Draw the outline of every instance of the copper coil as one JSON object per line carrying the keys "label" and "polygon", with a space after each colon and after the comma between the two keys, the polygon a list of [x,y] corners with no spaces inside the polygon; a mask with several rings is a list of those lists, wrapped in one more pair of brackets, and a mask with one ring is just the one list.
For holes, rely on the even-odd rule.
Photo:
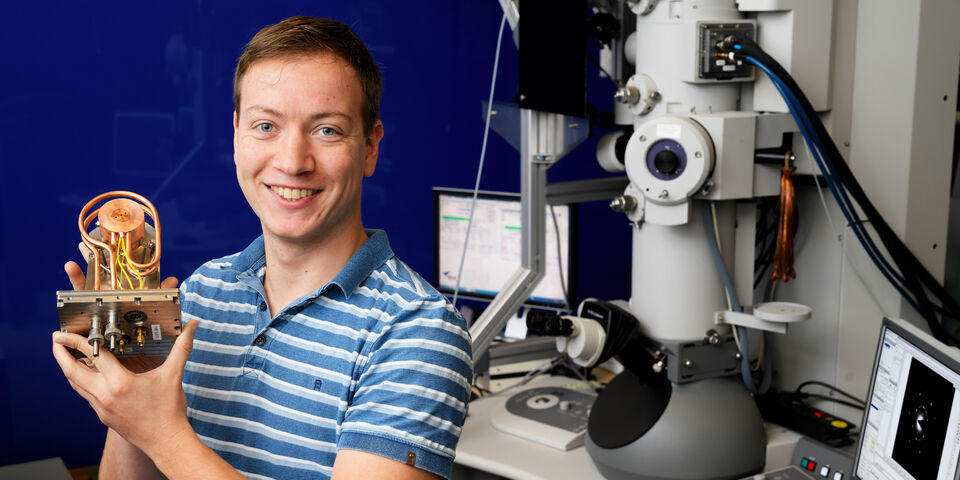
{"label": "copper coil", "polygon": [[110,243],[111,247],[117,248],[117,235],[112,234],[124,234],[128,244],[137,245],[145,235],[145,228],[144,211],[138,203],[126,198],[116,198],[107,202],[98,209],[98,218],[101,240]]}
{"label": "copper coil", "polygon": [[[120,234],[125,235],[128,248],[132,251],[145,235],[144,213],[150,216],[153,221],[155,236],[153,248],[153,255],[150,261],[142,264],[127,255],[128,272],[142,276],[149,275],[158,269],[161,252],[161,236],[160,225],[155,207],[144,197],[133,192],[121,191],[114,191],[99,195],[86,204],[80,213],[78,220],[82,241],[94,254],[94,289],[101,290],[101,259],[100,252],[106,253],[111,279],[115,282],[117,278],[116,249]],[[92,220],[99,217],[101,231],[100,236],[102,241],[94,239],[87,231]],[[110,197],[121,197],[107,202],[99,208],[91,212],[91,207]]]}
{"label": "copper coil", "polygon": [[774,262],[774,270],[771,276],[772,279],[784,282],[796,277],[796,272],[794,266],[794,246],[793,242],[797,220],[797,204],[793,178],[795,170],[790,164],[791,153],[788,153],[785,158],[780,184],[781,188],[780,201],[780,213],[777,234]]}

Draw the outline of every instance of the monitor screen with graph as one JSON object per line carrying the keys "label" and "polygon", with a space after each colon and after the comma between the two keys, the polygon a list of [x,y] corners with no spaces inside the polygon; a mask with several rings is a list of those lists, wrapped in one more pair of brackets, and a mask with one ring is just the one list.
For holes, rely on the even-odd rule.
{"label": "monitor screen with graph", "polygon": [[[521,257],[521,202],[518,194],[494,192],[479,192],[459,289],[459,296],[473,299],[490,300],[499,292],[520,265]],[[575,251],[576,209],[570,205],[547,206],[545,228],[546,240],[545,261],[546,269],[544,277],[525,303],[529,305],[568,310],[575,300]],[[474,193],[469,190],[434,188],[434,285],[443,293],[452,295],[457,287],[457,278]]]}
{"label": "monitor screen with graph", "polygon": [[854,468],[855,478],[866,480],[957,480],[960,457],[960,351],[945,345],[919,329],[901,320],[884,319],[868,394],[868,404],[863,420]]}

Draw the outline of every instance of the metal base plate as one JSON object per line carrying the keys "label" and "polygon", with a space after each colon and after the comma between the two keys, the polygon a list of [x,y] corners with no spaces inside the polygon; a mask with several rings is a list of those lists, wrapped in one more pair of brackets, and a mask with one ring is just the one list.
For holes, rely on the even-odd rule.
{"label": "metal base plate", "polygon": [[[118,357],[149,356],[167,356],[181,330],[180,293],[175,287],[170,289],[63,291],[57,291],[57,305],[61,331],[79,334],[85,336],[90,332],[92,318],[98,317],[104,330],[110,316],[115,315],[118,320],[118,326],[125,340],[124,353],[120,354],[118,348],[111,352]],[[125,315],[132,311],[141,311],[147,316],[142,325],[146,328],[144,345],[140,346],[137,341],[136,326],[125,319]],[[107,349],[109,345],[106,341],[101,349]]]}

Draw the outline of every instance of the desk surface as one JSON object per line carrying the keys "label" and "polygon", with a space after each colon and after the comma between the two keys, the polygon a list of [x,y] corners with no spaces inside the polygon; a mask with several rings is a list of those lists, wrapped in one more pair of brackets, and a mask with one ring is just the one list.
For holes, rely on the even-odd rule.
{"label": "desk surface", "polygon": [[[533,480],[565,478],[590,479],[603,479],[584,448],[580,447],[565,452],[493,429],[490,418],[493,411],[504,408],[505,401],[525,387],[519,387],[503,394],[481,398],[471,402],[458,445],[455,462],[468,467],[517,480]],[[560,386],[582,383],[577,380],[561,377],[549,377],[529,384],[528,387],[543,386]]]}
{"label": "desk surface", "polygon": [[72,477],[61,459],[59,457],[42,460],[0,467],[0,480],[44,479],[55,480],[71,480]]}
{"label": "desk surface", "polygon": [[[496,430],[490,422],[492,412],[503,407],[509,397],[526,387],[578,385],[578,380],[562,377],[549,377],[500,395],[481,398],[471,402],[456,453],[455,463],[463,466],[516,480],[541,480],[562,478],[591,479],[604,480],[584,447],[579,447],[565,452]],[[793,449],[800,435],[775,425],[767,425],[768,444],[765,471],[789,465]]]}

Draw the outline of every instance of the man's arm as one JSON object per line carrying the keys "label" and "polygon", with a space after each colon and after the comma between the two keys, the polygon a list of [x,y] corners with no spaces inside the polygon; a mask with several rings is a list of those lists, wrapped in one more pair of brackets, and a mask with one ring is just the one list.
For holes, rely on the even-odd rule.
{"label": "man's arm", "polygon": [[[240,480],[244,478],[216,453],[203,444],[190,425],[186,415],[186,399],[181,385],[184,366],[190,353],[197,322],[190,322],[185,325],[164,364],[145,373],[134,373],[125,368],[108,350],[102,350],[99,357],[93,357],[92,348],[83,336],[55,331],[53,338],[53,353],[70,384],[94,409],[102,422],[111,429],[105,454],[107,473],[124,479],[128,473],[138,478],[143,474],[155,474],[157,469],[169,478],[208,478]],[[68,351],[67,347],[80,351],[86,356],[86,362],[75,359]],[[156,465],[152,469],[144,463],[150,460]],[[127,455],[133,458],[118,458],[117,455]]]}
{"label": "man's arm", "polygon": [[142,450],[130,443],[112,429],[108,429],[107,436],[102,457],[99,468],[99,477],[106,480],[132,478],[148,480],[164,480],[164,476],[149,457],[144,454]]}
{"label": "man's arm", "polygon": [[[108,432],[99,468],[99,474],[106,479],[118,478],[163,479],[164,477],[152,461],[138,448],[126,440],[111,428]],[[77,263],[70,261],[64,265],[65,272],[74,290],[85,290],[85,276],[81,268]],[[142,373],[150,370],[160,365],[143,361],[139,358],[128,358],[120,361],[134,373]],[[161,288],[176,288],[178,281],[175,277],[168,277],[162,281]],[[83,257],[87,259],[89,251],[81,242],[78,247]]]}
{"label": "man's arm", "polygon": [[438,480],[442,477],[425,470],[394,460],[374,454],[357,450],[342,449],[339,450],[334,463],[331,480],[359,479],[364,478],[386,478],[398,480]]}

